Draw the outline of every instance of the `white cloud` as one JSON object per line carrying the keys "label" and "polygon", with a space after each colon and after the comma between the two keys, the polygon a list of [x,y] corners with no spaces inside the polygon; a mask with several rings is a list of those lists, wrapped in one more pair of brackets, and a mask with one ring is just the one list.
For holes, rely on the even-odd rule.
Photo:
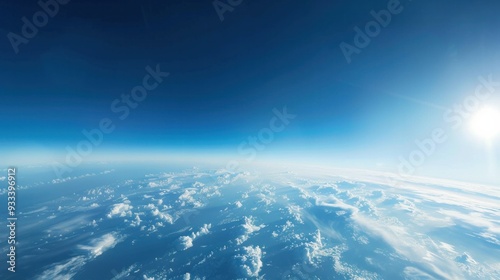
{"label": "white cloud", "polygon": [[241,236],[236,239],[237,244],[239,245],[245,242],[249,237],[252,233],[256,232],[265,227],[266,226],[262,224],[260,225],[254,225],[255,219],[253,216],[247,217],[245,215],[244,220],[244,224],[242,224],[243,232]]}
{"label": "white cloud", "polygon": [[194,196],[195,194],[196,196],[197,192],[195,189],[185,189],[183,193],[179,196],[178,201],[182,207],[183,206],[192,205],[193,207],[198,208],[203,206],[203,204],[202,202],[195,199]]}
{"label": "white cloud", "polygon": [[209,229],[211,228],[211,224],[204,224],[204,225],[197,234],[198,236],[205,235],[209,233]]}
{"label": "white cloud", "polygon": [[125,203],[121,203],[115,204],[114,205],[112,209],[108,214],[108,218],[112,218],[114,216],[124,217],[127,216],[131,216],[132,214],[131,210],[133,209],[133,205],[132,207],[127,200]]}
{"label": "white cloud", "polygon": [[135,219],[131,222],[131,226],[135,227],[140,225],[142,221],[140,218],[139,214],[135,214]]}
{"label": "white cloud", "polygon": [[296,221],[302,224],[304,223],[303,221],[301,211],[302,213],[302,209],[301,207],[297,205],[292,204],[288,206],[287,209],[290,215],[292,215]]}
{"label": "white cloud", "polygon": [[50,268],[45,270],[42,274],[37,277],[37,279],[42,280],[69,280],[86,264],[87,258],[83,256],[78,256],[70,259],[64,262],[57,263]]}
{"label": "white cloud", "polygon": [[406,266],[403,271],[404,279],[413,280],[427,280],[436,279],[427,273],[417,268],[409,266]]}
{"label": "white cloud", "polygon": [[130,274],[137,266],[136,264],[133,264],[119,273],[117,273],[113,270],[112,272],[114,273],[115,276],[110,280],[114,280],[127,279],[127,278]]}
{"label": "white cloud", "polygon": [[315,264],[315,259],[316,259],[321,256],[328,255],[328,252],[323,251],[323,245],[321,235],[321,231],[317,230],[314,236],[314,240],[312,242],[306,243],[306,256],[310,264]]}
{"label": "white cloud", "polygon": [[200,229],[198,232],[194,232],[190,234],[192,235],[186,236],[181,236],[179,239],[179,243],[181,250],[185,250],[191,248],[193,245],[193,241],[197,238],[201,236],[206,235],[210,233],[211,224],[204,224]]}
{"label": "white cloud", "polygon": [[240,267],[244,277],[258,277],[263,265],[263,263],[261,259],[263,254],[262,249],[258,246],[247,246],[243,248],[244,253],[234,257],[240,262]]}
{"label": "white cloud", "polygon": [[453,254],[456,254],[456,252],[453,245],[443,242],[440,242],[440,243],[439,247]]}
{"label": "white cloud", "polygon": [[89,222],[89,215],[81,215],[79,216],[74,216],[70,219],[64,220],[51,226],[50,228],[46,230],[46,232],[55,233],[53,234],[60,233],[66,233],[74,231],[84,227],[88,226]]}
{"label": "white cloud", "polygon": [[266,206],[268,206],[276,202],[276,200],[271,196],[264,193],[260,193],[255,196],[259,198],[260,198],[259,202],[263,202]]}
{"label": "white cloud", "polygon": [[159,211],[156,207],[155,209],[152,210],[152,214],[169,223],[172,224],[174,223],[173,217],[170,214]]}
{"label": "white cloud", "polygon": [[54,184],[62,183],[70,181],[84,178],[89,177],[106,174],[110,173],[115,170],[111,170],[109,171],[104,171],[97,174],[95,173],[89,173],[78,176],[71,177],[71,176],[63,178],[60,178],[54,179],[50,182]]}
{"label": "white cloud", "polygon": [[477,260],[476,262],[468,253],[465,252],[461,255],[456,257],[455,260],[456,261],[463,264],[470,264],[474,265],[477,264]]}
{"label": "white cloud", "polygon": [[478,212],[461,213],[461,212],[449,210],[439,210],[438,212],[445,215],[447,217],[451,218],[456,221],[460,221],[467,224],[477,227],[483,228],[489,232],[500,236],[500,224],[494,220],[486,217],[482,214]]}
{"label": "white cloud", "polygon": [[289,229],[293,228],[295,226],[291,221],[287,220],[285,224],[282,227],[282,232],[284,232],[288,230]]}
{"label": "white cloud", "polygon": [[171,178],[167,178],[166,180],[162,180],[154,181],[148,183],[148,187],[149,187],[153,188],[166,186],[172,183],[173,179]]}
{"label": "white cloud", "polygon": [[93,240],[90,245],[85,246],[81,245],[78,247],[81,249],[86,250],[90,252],[92,257],[96,257],[100,255],[106,251],[107,250],[112,248],[122,240],[122,237],[119,236],[114,233],[108,233],[101,237]]}
{"label": "white cloud", "polygon": [[44,280],[68,280],[72,279],[74,275],[80,271],[85,265],[116,245],[125,238],[114,233],[108,233],[99,238],[94,239],[90,241],[90,245],[81,245],[77,246],[88,253],[77,256],[71,258],[66,261],[60,262],[50,266],[35,279]]}
{"label": "white cloud", "polygon": [[32,211],[26,212],[21,212],[22,214],[27,215],[37,213],[42,212],[48,209],[48,208],[49,207],[45,206],[43,207],[42,207],[38,209]]}
{"label": "white cloud", "polygon": [[192,247],[193,247],[193,239],[195,238],[188,236],[181,236],[179,239],[181,249],[184,250],[188,249]]}

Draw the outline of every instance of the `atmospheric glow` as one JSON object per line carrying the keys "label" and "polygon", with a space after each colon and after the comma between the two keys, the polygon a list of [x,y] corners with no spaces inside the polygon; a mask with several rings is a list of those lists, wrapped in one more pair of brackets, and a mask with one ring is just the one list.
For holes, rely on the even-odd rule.
{"label": "atmospheric glow", "polygon": [[472,131],[475,135],[484,139],[490,140],[499,134],[500,134],[500,113],[495,108],[491,107],[484,107],[477,112],[472,118],[470,122],[470,127]]}

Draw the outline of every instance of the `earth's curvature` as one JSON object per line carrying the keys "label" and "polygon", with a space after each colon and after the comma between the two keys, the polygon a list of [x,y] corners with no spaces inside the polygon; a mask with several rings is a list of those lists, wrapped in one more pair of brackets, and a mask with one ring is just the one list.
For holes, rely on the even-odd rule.
{"label": "earth's curvature", "polygon": [[[179,165],[101,165],[79,169],[67,178],[55,178],[48,166],[19,168],[17,251],[17,270],[15,274],[1,270],[1,279],[308,279],[500,279],[500,188],[439,180],[392,177],[360,171],[331,172],[326,170],[268,171],[241,170],[233,172],[213,167],[183,167]],[[2,257],[5,263],[7,251],[6,246],[2,246]],[[6,190],[2,189],[0,199],[6,201]],[[1,230],[1,240],[7,240],[7,233]],[[1,219],[0,226],[5,229],[5,220]]]}

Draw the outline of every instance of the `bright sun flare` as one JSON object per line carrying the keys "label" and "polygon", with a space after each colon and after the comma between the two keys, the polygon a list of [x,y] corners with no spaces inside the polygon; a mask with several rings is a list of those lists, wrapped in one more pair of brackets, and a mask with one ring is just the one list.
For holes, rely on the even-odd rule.
{"label": "bright sun flare", "polygon": [[473,133],[478,136],[488,140],[493,138],[500,133],[500,113],[492,107],[485,107],[476,112],[472,118],[470,122],[470,127]]}

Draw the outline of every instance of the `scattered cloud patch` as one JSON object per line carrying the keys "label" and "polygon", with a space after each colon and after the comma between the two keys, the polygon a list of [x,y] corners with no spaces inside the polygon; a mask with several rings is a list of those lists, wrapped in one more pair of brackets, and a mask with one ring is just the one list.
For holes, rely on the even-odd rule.
{"label": "scattered cloud patch", "polygon": [[132,212],[131,211],[133,208],[134,207],[129,204],[130,202],[131,201],[127,201],[123,203],[114,204],[112,210],[108,213],[107,217],[110,218],[117,216],[121,217],[132,216]]}
{"label": "scattered cloud patch", "polygon": [[114,248],[119,242],[123,240],[123,237],[120,236],[115,233],[108,233],[101,237],[93,240],[90,245],[85,245],[87,246],[80,245],[79,248],[90,252],[92,257],[96,257],[100,255],[109,249]]}
{"label": "scattered cloud patch", "polygon": [[194,246],[193,245],[194,240],[201,236],[206,235],[210,233],[211,224],[204,224],[200,229],[198,232],[194,232],[187,236],[181,236],[179,239],[179,245],[181,250],[186,250]]}
{"label": "scattered cloud patch", "polygon": [[106,251],[114,247],[115,245],[124,240],[124,237],[113,232],[103,235],[102,237],[91,240],[90,245],[79,245],[78,248],[84,250],[85,254],[73,257],[68,260],[54,264],[46,268],[36,279],[41,280],[67,280],[71,279],[89,262],[101,255]]}
{"label": "scattered cloud patch", "polygon": [[258,277],[263,265],[262,259],[263,253],[259,246],[247,246],[243,248],[243,253],[235,256],[236,260],[239,261],[239,266],[244,277]]}
{"label": "scattered cloud patch", "polygon": [[256,232],[265,227],[266,226],[262,224],[260,225],[255,225],[255,218],[251,216],[247,218],[245,215],[244,219],[244,223],[242,225],[243,230],[243,234],[239,237],[236,239],[236,243],[239,245],[245,242],[249,238],[252,233]]}

